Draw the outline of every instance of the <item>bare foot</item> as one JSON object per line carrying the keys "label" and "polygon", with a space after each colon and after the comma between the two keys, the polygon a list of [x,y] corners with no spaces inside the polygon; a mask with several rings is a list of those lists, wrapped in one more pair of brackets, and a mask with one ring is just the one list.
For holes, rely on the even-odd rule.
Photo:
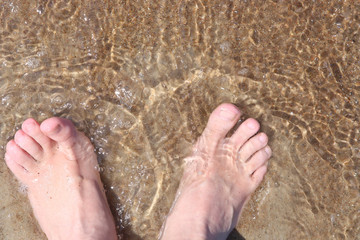
{"label": "bare foot", "polygon": [[268,139],[265,133],[257,133],[259,129],[259,123],[254,119],[246,119],[230,138],[225,136],[237,122],[241,114],[239,110],[232,104],[223,104],[214,110],[202,135],[196,143],[192,156],[185,159],[186,164],[183,177],[181,181],[175,201],[163,227],[161,239],[225,239],[237,223],[242,209],[250,196],[259,185],[267,170],[267,162],[271,155],[271,150],[267,143]]}
{"label": "bare foot", "polygon": [[13,140],[9,141],[6,147],[5,159],[8,166],[18,179],[27,186],[29,199],[35,215],[42,229],[49,239],[110,239],[116,239],[116,234],[114,221],[108,206],[99,174],[96,170],[97,160],[89,139],[83,134],[77,131],[69,120],[54,117],[46,120],[40,126],[34,119],[29,119],[24,122],[21,130],[17,131]]}

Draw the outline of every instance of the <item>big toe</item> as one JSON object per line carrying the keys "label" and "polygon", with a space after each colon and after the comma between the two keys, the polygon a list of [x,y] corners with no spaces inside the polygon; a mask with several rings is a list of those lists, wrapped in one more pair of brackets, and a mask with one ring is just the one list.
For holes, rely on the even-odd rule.
{"label": "big toe", "polygon": [[60,147],[68,149],[68,148],[72,148],[76,142],[77,132],[74,126],[71,121],[63,118],[53,117],[48,119],[41,123],[40,128],[43,133],[50,138],[59,144]]}
{"label": "big toe", "polygon": [[201,139],[207,139],[206,143],[209,147],[209,145],[218,144],[218,142],[224,139],[226,135],[236,123],[240,117],[241,113],[239,109],[233,105],[228,103],[225,103],[220,105],[212,112],[210,116],[206,127],[204,131]]}

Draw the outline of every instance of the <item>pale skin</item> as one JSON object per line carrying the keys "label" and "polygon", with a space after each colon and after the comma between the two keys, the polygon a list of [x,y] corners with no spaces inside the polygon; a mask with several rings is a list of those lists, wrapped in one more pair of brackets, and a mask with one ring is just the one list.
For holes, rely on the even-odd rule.
{"label": "pale skin", "polygon": [[[74,126],[69,120],[54,117],[46,120],[39,125],[34,119],[28,119],[22,124],[22,128],[15,135],[14,140],[9,141],[6,147],[5,162],[18,180],[28,187],[28,196],[36,218],[47,237],[52,240],[73,239],[92,239],[97,240],[110,239],[117,239],[114,221],[109,208],[99,174],[96,170],[97,162],[93,147],[87,137],[76,130]],[[261,182],[267,170],[267,162],[271,155],[271,150],[267,143],[268,139],[265,133],[259,133],[259,123],[254,119],[246,119],[231,137],[225,136],[239,119],[241,113],[233,104],[222,104],[213,111],[202,135],[197,141],[192,155],[185,159],[184,174],[176,198],[160,234],[160,239],[225,239],[237,223],[242,210],[251,195]]]}

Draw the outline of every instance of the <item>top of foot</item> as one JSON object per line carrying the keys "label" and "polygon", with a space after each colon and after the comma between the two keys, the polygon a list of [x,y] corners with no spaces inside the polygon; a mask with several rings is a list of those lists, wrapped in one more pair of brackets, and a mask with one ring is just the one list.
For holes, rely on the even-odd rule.
{"label": "top of foot", "polygon": [[20,182],[26,185],[28,190],[28,196],[36,217],[42,229],[49,239],[117,239],[113,219],[108,206],[99,174],[96,170],[97,160],[92,146],[88,138],[83,134],[77,131],[69,120],[54,117],[46,120],[40,125],[33,119],[28,119],[22,124],[22,128],[16,132],[14,140],[9,141],[6,147],[5,159],[8,166]]}
{"label": "top of foot", "polygon": [[[261,182],[267,170],[267,162],[271,155],[271,150],[267,143],[268,139],[265,133],[258,133],[260,126],[255,119],[248,119],[241,124],[231,137],[226,137],[228,133],[238,121],[241,113],[233,104],[222,104],[212,112],[204,131],[194,147],[193,155],[185,159],[185,169],[175,201],[164,226],[162,239],[225,239],[230,232],[236,225],[242,209],[245,203]],[[186,229],[193,229],[189,233]]]}

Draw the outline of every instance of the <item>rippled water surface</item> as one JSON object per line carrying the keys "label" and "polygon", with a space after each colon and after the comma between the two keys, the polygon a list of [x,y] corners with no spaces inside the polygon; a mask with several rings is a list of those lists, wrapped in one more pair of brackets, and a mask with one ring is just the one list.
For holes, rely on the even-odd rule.
{"label": "rippled water surface", "polygon": [[[129,239],[155,239],[172,202],[182,171],[182,160],[204,128],[210,112],[221,102],[233,102],[244,110],[246,117],[257,118],[270,138],[273,156],[266,179],[247,206],[237,230],[229,239],[238,239],[238,232],[246,239],[360,239],[360,193],[359,189],[360,159],[359,105],[360,95],[360,7],[359,1],[234,1],[192,1],[184,0],[172,1],[28,0],[1,0],[0,8],[0,156],[4,155],[4,146],[26,118],[32,117],[41,121],[53,115],[69,118],[90,137],[96,148],[101,166],[101,172],[120,233]],[[0,239],[45,239],[32,215],[30,206],[3,161],[0,165]]]}

